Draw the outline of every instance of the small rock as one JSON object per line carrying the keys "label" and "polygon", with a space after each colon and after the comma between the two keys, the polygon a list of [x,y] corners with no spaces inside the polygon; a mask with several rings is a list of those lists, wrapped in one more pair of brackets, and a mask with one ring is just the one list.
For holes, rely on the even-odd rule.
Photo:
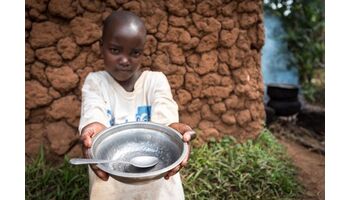
{"label": "small rock", "polygon": [[58,67],[62,65],[62,59],[60,55],[57,52],[55,47],[49,47],[45,48],[37,49],[35,52],[36,57],[41,61],[47,64]]}
{"label": "small rock", "polygon": [[32,81],[26,81],[25,84],[25,107],[29,109],[36,108],[40,106],[46,105],[50,103],[52,101],[52,97],[48,94],[48,89],[40,84],[39,82],[35,80],[30,80]]}
{"label": "small rock", "polygon": [[59,155],[62,155],[68,151],[71,146],[78,138],[77,130],[76,130],[69,126],[66,122],[62,121],[57,122],[51,123],[47,125],[46,130],[47,137],[50,143],[50,147],[52,151]]}
{"label": "small rock", "polygon": [[63,37],[63,35],[60,29],[59,25],[56,24],[52,22],[46,21],[47,22],[37,23],[33,23],[32,25],[32,29],[31,29],[29,41],[31,45],[34,49],[42,47],[46,47],[55,44],[59,39]]}
{"label": "small rock", "polygon": [[70,22],[70,26],[74,35],[77,44],[82,45],[88,45],[93,43],[102,37],[102,32],[100,28],[97,24],[93,23],[88,19],[80,17],[76,17]]}
{"label": "small rock", "polygon": [[60,68],[56,68],[48,67],[46,69],[46,74],[48,78],[48,79],[54,88],[61,92],[66,92],[76,87],[79,80],[78,76],[75,74],[71,68],[67,66],[64,66]]}

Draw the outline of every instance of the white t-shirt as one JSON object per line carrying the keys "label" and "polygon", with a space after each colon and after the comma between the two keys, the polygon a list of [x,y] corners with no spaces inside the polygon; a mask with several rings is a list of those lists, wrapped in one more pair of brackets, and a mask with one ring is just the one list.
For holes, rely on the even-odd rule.
{"label": "white t-shirt", "polygon": [[[136,121],[150,121],[166,125],[168,125],[174,122],[178,122],[178,107],[172,96],[170,87],[166,77],[163,73],[159,72],[144,71],[138,79],[135,84],[133,92],[128,92],[117,82],[113,78],[108,72],[104,71],[90,73],[86,78],[82,90],[82,105],[79,132],[87,125],[94,122],[98,122],[108,127],[117,124]],[[153,200],[174,199],[184,199],[184,194],[182,184],[179,173],[178,173],[166,180],[163,178],[146,184],[138,185],[127,184],[117,181],[110,177],[107,182],[100,179],[96,176],[89,167],[90,193],[90,200],[115,200],[119,199],[128,200],[140,200],[148,199]]]}

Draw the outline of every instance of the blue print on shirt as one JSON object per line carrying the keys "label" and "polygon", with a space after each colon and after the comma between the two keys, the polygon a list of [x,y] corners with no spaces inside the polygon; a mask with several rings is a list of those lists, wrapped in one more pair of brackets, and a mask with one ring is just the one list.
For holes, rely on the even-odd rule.
{"label": "blue print on shirt", "polygon": [[140,106],[138,107],[137,108],[137,112],[135,117],[136,119],[136,121],[150,121],[151,119],[151,106]]}
{"label": "blue print on shirt", "polygon": [[111,110],[108,109],[107,112],[108,117],[109,115],[110,121],[109,119],[110,126],[113,126],[115,123],[115,119],[113,115],[112,114]]}

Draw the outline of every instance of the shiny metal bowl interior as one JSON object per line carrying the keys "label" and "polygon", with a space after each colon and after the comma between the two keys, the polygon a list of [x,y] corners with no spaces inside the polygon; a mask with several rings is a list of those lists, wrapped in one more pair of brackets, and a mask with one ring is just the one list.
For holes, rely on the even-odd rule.
{"label": "shiny metal bowl interior", "polygon": [[98,164],[97,166],[104,171],[110,174],[114,178],[119,181],[127,183],[142,183],[161,178],[170,170],[180,164],[188,152],[188,147],[182,140],[181,134],[169,127],[150,122],[133,122],[117,125],[109,128],[103,131],[93,138],[92,146],[89,150],[90,158],[125,161],[129,161],[136,156],[154,156],[159,159],[159,163],[153,167],[147,168],[137,168],[129,164],[121,163]]}

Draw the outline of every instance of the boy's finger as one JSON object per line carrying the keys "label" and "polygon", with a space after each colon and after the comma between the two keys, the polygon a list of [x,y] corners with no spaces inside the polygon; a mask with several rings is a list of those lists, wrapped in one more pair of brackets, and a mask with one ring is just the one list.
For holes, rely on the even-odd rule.
{"label": "boy's finger", "polygon": [[101,170],[94,165],[90,165],[91,168],[98,177],[103,180],[106,181],[108,180],[109,176],[107,173]]}

